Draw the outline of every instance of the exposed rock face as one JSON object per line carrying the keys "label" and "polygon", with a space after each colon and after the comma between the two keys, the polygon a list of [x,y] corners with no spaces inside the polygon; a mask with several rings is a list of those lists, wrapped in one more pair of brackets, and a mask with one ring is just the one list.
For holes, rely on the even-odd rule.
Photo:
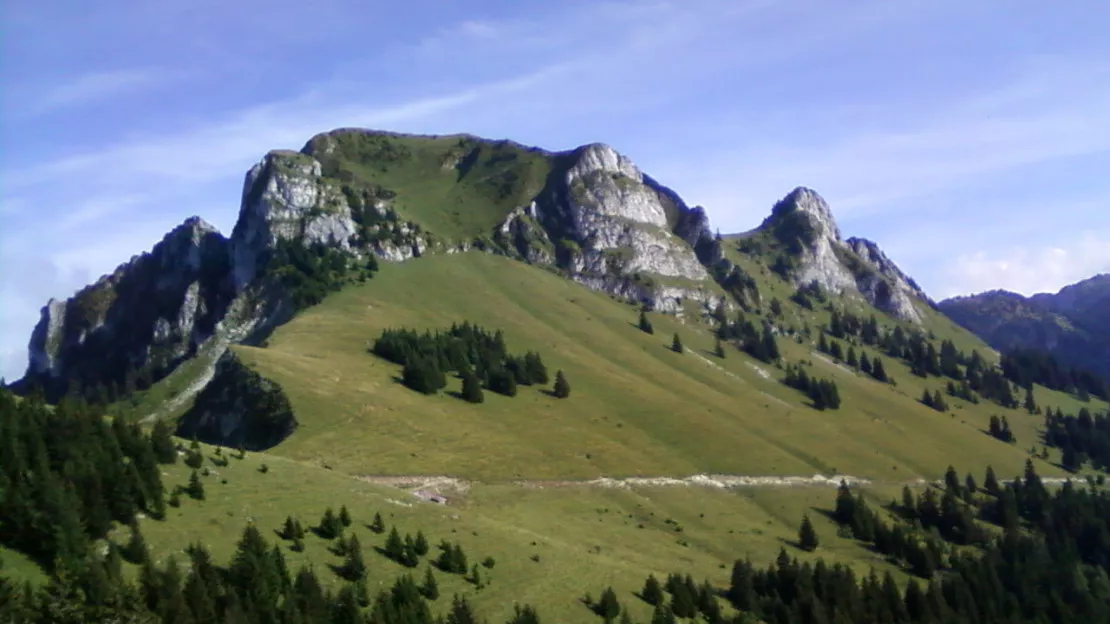
{"label": "exposed rock face", "polygon": [[340,189],[323,181],[320,163],[309,156],[291,151],[272,151],[246,174],[240,216],[232,235],[232,250],[236,289],[242,290],[255,277],[266,254],[280,240],[300,240],[305,246],[322,245],[350,251],[350,242],[356,231],[350,209]]}
{"label": "exposed rock face", "polygon": [[194,437],[207,443],[258,451],[273,447],[292,434],[298,425],[289,402],[281,387],[248,368],[232,352],[226,352],[218,361],[213,378],[197,396],[193,406],[180,420],[177,435],[188,438]]}
{"label": "exposed rock face", "polygon": [[172,369],[212,335],[234,295],[229,283],[228,241],[204,220],[192,217],[166,235],[149,253],[137,256],[64,302],[51,299],[45,307],[30,340],[28,376],[42,382],[50,395],[64,390],[68,384],[118,386],[144,382],[136,375],[145,368],[153,378]]}
{"label": "exposed rock face", "polygon": [[[563,173],[552,177],[547,187],[525,212],[510,215],[501,227],[507,238],[511,235],[516,250],[531,261],[541,263],[553,260],[573,279],[589,287],[622,298],[641,301],[663,311],[679,311],[683,298],[706,302],[715,299],[707,288],[710,277],[687,240],[675,233],[677,224],[685,224],[687,235],[698,241],[705,214],[688,208],[677,195],[644,175],[630,160],[605,144],[591,144],[557,156],[557,169]],[[657,278],[687,282],[688,286],[672,285],[664,289]]]}
{"label": "exposed rock face", "polygon": [[776,204],[772,212],[756,232],[768,232],[784,247],[795,264],[790,276],[798,286],[815,282],[826,290],[838,294],[857,293],[877,308],[899,318],[919,323],[922,319],[921,304],[934,305],[910,277],[905,275],[873,242],[858,238],[842,239],[840,230],[826,201],[810,188],[798,187]]}
{"label": "exposed rock face", "polygon": [[1007,291],[997,290],[966,297],[957,297],[941,301],[938,306],[942,312],[998,350],[1003,352],[1017,348],[1031,348],[1051,352],[1063,366],[1084,368],[1110,381],[1110,274],[1096,276],[1064,288],[1056,294],[1043,293],[1027,297]]}

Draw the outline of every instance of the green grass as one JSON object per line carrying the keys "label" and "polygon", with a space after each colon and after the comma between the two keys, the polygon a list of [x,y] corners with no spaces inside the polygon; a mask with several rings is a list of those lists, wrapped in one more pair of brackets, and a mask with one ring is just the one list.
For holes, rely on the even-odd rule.
{"label": "green grass", "polygon": [[[952,414],[940,414],[916,402],[923,386],[940,387],[940,380],[916,380],[902,364],[883,358],[899,386],[883,385],[817,358],[810,347],[779,339],[786,360],[812,359],[815,372],[837,380],[845,403],[839,411],[819,412],[808,407],[800,394],[778,383],[781,372],[732,350],[722,362],[710,355],[714,341],[708,326],[654,315],[655,336],[636,330],[636,309],[527,265],[496,256],[472,253],[388,265],[369,283],[343,290],[276,331],[266,348],[235,347],[245,361],[284,386],[302,426],[273,453],[355,474],[444,474],[493,482],[522,478],[590,478],[600,476],[682,476],[699,473],[807,475],[837,471],[884,481],[940,477],[950,462],[978,471],[990,463],[1002,474],[1015,474],[1024,463],[1026,438],[1008,446],[984,434],[990,415],[1003,410],[992,405],[959,405]],[[511,399],[488,393],[484,405],[469,405],[447,394],[426,398],[398,384],[399,367],[367,354],[367,346],[385,327],[441,328],[465,319],[504,331],[511,351],[538,350],[551,370],[564,369],[573,389],[571,398],[560,402],[531,387]],[[667,349],[676,330],[689,351],[681,356]],[[449,390],[458,390],[458,380],[451,380]],[[1059,474],[1045,464],[1043,474]]]}
{"label": "green grass", "polygon": [[[231,459],[227,468],[207,464],[212,474],[203,478],[207,498],[201,502],[183,496],[180,508],[169,508],[166,521],[142,520],[141,527],[155,560],[163,563],[171,554],[184,563],[184,545],[198,541],[208,546],[217,562],[227,562],[247,521],[253,521],[272,544],[280,540],[275,534],[287,515],[297,516],[307,528],[316,524],[326,507],[347,504],[367,562],[371,589],[386,586],[407,569],[384,558],[373,549],[384,545],[386,534],[376,535],[366,527],[376,511],[402,534],[422,530],[434,548],[443,539],[461,543],[472,565],[492,556],[497,565],[481,572],[491,583],[480,592],[460,577],[435,571],[442,596],[436,605],[442,611],[453,593],[467,594],[488,622],[506,621],[515,601],[537,604],[543,617],[552,621],[590,621],[592,616],[577,599],[589,592],[595,597],[610,584],[639,621],[649,620],[650,608],[633,596],[649,572],[661,576],[678,571],[725,586],[733,560],[746,557],[770,562],[782,547],[806,561],[819,556],[855,567],[860,572],[891,569],[888,564],[858,543],[836,537],[835,527],[813,508],[831,508],[836,490],[813,487],[776,490],[723,491],[691,487],[614,489],[596,487],[528,488],[512,485],[474,485],[464,493],[450,493],[448,506],[422,502],[403,491],[362,481],[333,471],[261,453],[249,453],[244,460]],[[283,552],[292,571],[303,563],[315,566],[324,580],[336,587],[340,581],[326,567],[342,560],[327,550],[328,543],[309,532],[304,553],[292,552],[284,541]],[[801,553],[786,543],[794,539],[802,513],[810,513],[823,543],[816,555]],[[186,482],[189,469],[180,463],[165,468],[167,487]],[[118,530],[113,537],[119,544],[127,541],[127,529]],[[421,579],[426,565],[423,560],[411,573]],[[264,474],[257,470],[264,462],[270,469]]]}
{"label": "green grass", "polygon": [[[510,210],[527,204],[544,186],[553,164],[551,153],[506,141],[498,142],[457,135],[438,137],[374,134],[353,131],[330,134],[336,146],[335,163],[342,175],[353,177],[354,182],[380,185],[397,193],[393,206],[403,219],[415,222],[436,235],[455,240],[470,240],[478,236],[488,235]],[[317,154],[322,161],[329,157]]]}
{"label": "green grass", "polygon": [[46,576],[35,562],[23,554],[0,545],[0,576],[20,582],[29,581],[37,586],[45,580]]}

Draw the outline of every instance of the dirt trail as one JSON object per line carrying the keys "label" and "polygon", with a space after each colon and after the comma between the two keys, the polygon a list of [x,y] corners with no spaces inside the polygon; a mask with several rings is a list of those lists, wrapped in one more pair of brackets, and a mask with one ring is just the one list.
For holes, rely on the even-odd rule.
{"label": "dirt trail", "polygon": [[[943,486],[943,481],[919,479],[896,481],[876,481],[849,475],[775,476],[698,474],[682,478],[661,476],[656,477],[600,478],[585,480],[514,480],[507,483],[515,486],[532,489],[591,487],[628,489],[639,487],[701,487],[713,489],[818,487],[836,488],[842,481],[853,487],[872,485],[900,485],[921,486],[931,483]],[[416,475],[388,476],[356,475],[357,479],[372,483],[391,486],[412,492],[464,493],[473,485],[482,485],[477,481],[470,481],[442,475]],[[1043,477],[1042,481],[1047,485],[1061,485],[1068,479]]]}

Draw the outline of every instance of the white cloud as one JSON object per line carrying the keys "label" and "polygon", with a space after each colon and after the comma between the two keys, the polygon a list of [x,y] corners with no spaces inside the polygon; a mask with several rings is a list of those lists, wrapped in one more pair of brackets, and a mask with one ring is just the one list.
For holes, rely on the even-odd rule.
{"label": "white cloud", "polygon": [[994,289],[1003,289],[1029,296],[1041,292],[1055,292],[1064,286],[1098,274],[1110,272],[1110,237],[1087,232],[1076,242],[1067,246],[1011,247],[997,251],[980,251],[960,256],[942,270],[946,286],[941,298],[976,293]]}
{"label": "white cloud", "polygon": [[164,82],[168,79],[167,71],[143,68],[102,71],[89,73],[70,79],[63,83],[50,86],[38,97],[34,99],[36,112],[44,112],[63,107],[85,104],[94,101],[117,97],[151,87]]}

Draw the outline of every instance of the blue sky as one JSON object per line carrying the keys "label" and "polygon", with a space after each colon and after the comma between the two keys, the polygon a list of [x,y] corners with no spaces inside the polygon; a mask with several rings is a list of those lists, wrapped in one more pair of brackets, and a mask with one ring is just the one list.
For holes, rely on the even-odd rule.
{"label": "blue sky", "polygon": [[468,132],[559,149],[597,141],[611,144],[692,203],[705,205],[713,224],[726,233],[756,226],[777,199],[799,184],[825,195],[845,234],[872,238],[935,298],[996,288],[1028,293],[1050,290],[1110,268],[1110,37],[1110,5],[1102,1],[958,0],[815,0],[529,1],[181,0],[135,1],[5,0],[0,25],[0,374],[18,378],[26,364],[26,341],[46,299],[65,296],[151,246],[170,228],[196,213],[229,233],[237,215],[243,173],[270,148],[298,148],[315,133],[346,125],[434,133]]}

